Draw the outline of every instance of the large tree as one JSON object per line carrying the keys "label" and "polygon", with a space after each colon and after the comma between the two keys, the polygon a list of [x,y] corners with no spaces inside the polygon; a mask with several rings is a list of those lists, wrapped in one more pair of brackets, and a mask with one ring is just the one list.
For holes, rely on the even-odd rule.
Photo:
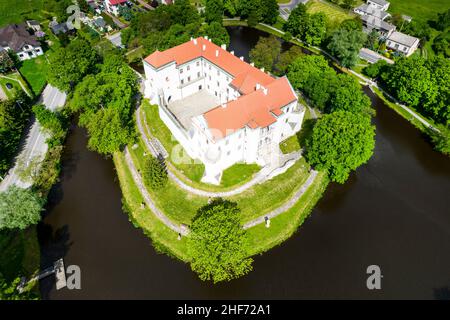
{"label": "large tree", "polygon": [[314,74],[319,74],[321,75],[326,72],[331,72],[332,70],[323,56],[315,55],[305,55],[299,57],[294,60],[288,68],[288,77],[291,83],[296,89],[301,90],[303,89],[310,76]]}
{"label": "large tree", "polygon": [[70,104],[71,109],[76,112],[80,112],[79,124],[87,128],[89,136],[88,146],[93,150],[97,151],[102,154],[110,154],[118,150],[133,139],[134,135],[134,130],[132,114],[137,90],[136,74],[121,60],[122,58],[115,55],[112,55],[105,58],[102,70],[98,74],[86,76],[84,80],[77,86]]}
{"label": "large tree", "polygon": [[426,64],[426,60],[420,57],[413,57],[409,58],[401,58],[382,75],[382,78],[389,87],[391,92],[400,100],[405,103],[412,106],[417,106],[427,101],[433,101],[438,89],[433,79],[430,71]]}
{"label": "large tree", "polygon": [[355,113],[360,112],[364,112],[370,114],[374,113],[371,107],[371,102],[367,95],[364,94],[359,83],[355,79],[349,75],[345,74],[339,74],[337,77],[337,81],[338,85],[334,92],[327,108],[329,112],[340,110],[350,111]]}
{"label": "large tree", "polygon": [[298,4],[291,12],[287,21],[284,26],[285,31],[289,31],[294,37],[302,37],[304,34],[308,26],[309,14],[307,13],[306,6],[302,4]]}
{"label": "large tree", "polygon": [[302,40],[311,45],[318,45],[322,42],[325,37],[326,33],[326,29],[327,19],[325,14],[321,12],[313,14],[308,17],[308,24],[302,36]]}
{"label": "large tree", "polygon": [[277,0],[260,0],[260,2],[262,13],[262,22],[266,23],[271,25],[276,23],[279,15],[279,8]]}
{"label": "large tree", "polygon": [[93,72],[95,65],[98,61],[98,57],[95,51],[89,43],[83,39],[75,39],[69,43],[66,47],[61,47],[49,55],[49,62],[50,68],[48,68],[47,77],[48,82],[61,90],[66,91],[74,88],[76,84],[80,82],[86,75]]}
{"label": "large tree", "polygon": [[327,171],[332,181],[343,183],[347,180],[350,172],[368,161],[373,153],[375,142],[375,129],[369,116],[358,113],[353,113],[346,111],[338,111],[325,115],[319,120],[313,130],[312,136],[307,142],[306,155],[309,162],[318,169]]}
{"label": "large tree", "polygon": [[288,68],[298,57],[303,56],[303,52],[301,48],[297,46],[293,45],[290,49],[285,51],[281,53],[275,66],[275,73],[280,76],[285,74],[286,73]]}
{"label": "large tree", "polygon": [[43,206],[43,199],[41,198],[35,193],[29,189],[23,189],[13,185],[0,194],[0,229],[24,229],[31,225],[37,224],[40,220]]}
{"label": "large tree", "polygon": [[261,37],[256,45],[250,52],[249,57],[250,55],[250,60],[254,63],[256,67],[260,68],[264,68],[268,71],[272,71],[272,69],[281,51],[281,44],[276,37],[272,36],[267,37]]}
{"label": "large tree", "polygon": [[246,232],[242,227],[241,222],[240,211],[236,203],[219,199],[215,199],[209,204],[199,209],[192,223],[190,236],[188,238],[187,246],[189,255],[192,257],[191,264],[192,270],[197,273],[200,279],[205,280],[212,280],[214,283],[222,281],[227,281],[242,276],[252,270],[252,259],[248,257],[248,244]]}
{"label": "large tree", "polygon": [[337,29],[332,35],[327,47],[330,51],[333,56],[337,57],[341,64],[343,66],[348,68],[354,66],[358,60],[359,52],[366,40],[366,36],[363,32],[356,30]]}
{"label": "large tree", "polygon": [[223,14],[224,10],[224,5],[222,0],[205,0],[205,19],[207,23],[210,23],[214,21],[217,22],[222,23]]}
{"label": "large tree", "polygon": [[226,29],[221,23],[217,22],[213,22],[203,28],[206,34],[211,40],[214,43],[218,45],[226,44],[228,46],[230,42],[230,38],[228,33]]}

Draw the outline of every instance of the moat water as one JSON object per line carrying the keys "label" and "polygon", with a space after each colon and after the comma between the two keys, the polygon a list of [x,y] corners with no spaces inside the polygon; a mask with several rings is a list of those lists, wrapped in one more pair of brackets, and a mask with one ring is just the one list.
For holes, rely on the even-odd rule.
{"label": "moat water", "polygon": [[[331,184],[307,221],[288,241],[260,256],[255,257],[254,270],[249,275],[228,283],[216,285],[200,281],[188,266],[165,255],[157,254],[148,239],[128,221],[128,216],[121,210],[121,192],[112,161],[86,149],[87,139],[85,130],[74,126],[69,135],[63,161],[61,181],[52,191],[46,216],[39,227],[42,256],[42,267],[46,267],[55,259],[63,255],[66,265],[75,264],[81,267],[81,290],[56,289],[52,277],[40,282],[43,299],[177,299],[264,298],[269,299],[332,298],[418,298],[435,299],[450,298],[450,159],[436,152],[421,133],[366,89],[377,112],[374,122],[377,129],[375,153],[367,165],[360,167],[344,185]],[[248,58],[248,52],[265,33],[248,28],[234,27],[228,29],[231,36],[231,51]],[[383,276],[381,290],[370,291],[366,287],[366,267],[374,264],[380,266]]]}

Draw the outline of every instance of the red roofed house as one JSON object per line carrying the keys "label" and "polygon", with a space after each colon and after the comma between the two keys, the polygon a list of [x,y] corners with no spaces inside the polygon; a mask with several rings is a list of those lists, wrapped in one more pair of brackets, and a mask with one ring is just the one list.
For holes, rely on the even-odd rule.
{"label": "red roofed house", "polygon": [[106,10],[110,13],[116,15],[114,16],[119,16],[119,8],[125,6],[126,6],[127,0],[104,0]]}
{"label": "red roofed house", "polygon": [[[237,57],[231,52],[226,51],[225,45],[219,47],[206,38],[200,37],[162,52],[156,51],[143,60],[146,78],[145,85],[145,96],[153,103],[158,105],[160,117],[184,148],[191,158],[198,159],[205,164],[205,172],[202,181],[219,185],[223,170],[237,163],[255,163],[270,168],[274,168],[280,165],[281,153],[279,147],[279,143],[300,130],[305,108],[297,103],[297,96],[286,77],[275,78]],[[182,161],[182,159],[172,159],[172,161]]]}

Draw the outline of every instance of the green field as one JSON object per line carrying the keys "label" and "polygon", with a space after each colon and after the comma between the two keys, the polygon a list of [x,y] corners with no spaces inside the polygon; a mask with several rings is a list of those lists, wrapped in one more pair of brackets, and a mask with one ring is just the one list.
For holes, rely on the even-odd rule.
{"label": "green field", "polygon": [[42,12],[44,8],[44,0],[0,0],[0,27],[4,27],[2,26],[13,23],[19,23],[24,21],[28,19],[35,19],[39,20],[43,17]]}
{"label": "green field", "polygon": [[34,94],[37,95],[42,91],[46,83],[47,62],[45,56],[39,56],[39,57],[23,61],[22,66],[18,69],[22,75],[31,87]]}
{"label": "green field", "polygon": [[390,0],[390,6],[388,10],[391,13],[397,13],[404,14],[410,16],[414,19],[425,21],[432,20],[436,19],[437,13],[444,12],[450,8],[450,1],[446,0]]}
{"label": "green field", "polygon": [[326,2],[322,2],[318,0],[310,0],[307,4],[307,12],[312,13],[323,12],[327,16],[330,26],[336,26],[346,19],[350,19],[356,16],[350,10],[346,10],[336,5]]}

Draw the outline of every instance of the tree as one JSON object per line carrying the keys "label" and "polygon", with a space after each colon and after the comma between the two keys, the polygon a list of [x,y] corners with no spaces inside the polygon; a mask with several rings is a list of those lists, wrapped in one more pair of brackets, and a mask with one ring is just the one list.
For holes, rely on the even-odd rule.
{"label": "tree", "polygon": [[327,170],[331,180],[340,183],[344,183],[348,178],[350,172],[368,161],[373,153],[375,142],[375,128],[371,125],[371,121],[369,116],[358,113],[353,113],[346,111],[338,111],[325,115],[318,121],[313,130],[312,136],[307,142],[306,155],[309,162],[319,170]]}
{"label": "tree", "polygon": [[294,60],[288,68],[288,77],[291,83],[295,89],[299,90],[303,90],[308,80],[311,75],[316,74],[322,75],[323,73],[332,71],[324,57],[320,55],[306,55],[298,57]]}
{"label": "tree", "polygon": [[83,114],[83,121],[80,117],[81,124],[87,128],[89,134],[88,147],[92,150],[105,155],[111,154],[117,151],[130,142],[131,142],[134,137],[133,127],[131,123],[122,118],[119,111],[112,108],[108,108],[106,109],[102,109],[92,114],[89,112]]}
{"label": "tree", "polygon": [[370,77],[371,78],[376,78],[380,75],[387,70],[388,66],[387,60],[381,59],[376,62],[377,63],[370,64],[362,70],[364,74]]}
{"label": "tree", "polygon": [[222,281],[228,281],[239,277],[246,274],[252,270],[252,259],[248,257],[248,243],[246,231],[242,228],[240,215],[240,211],[236,203],[220,199],[215,199],[209,204],[199,209],[192,223],[191,229],[191,233],[187,240],[187,248],[189,254],[192,258],[191,265],[192,270],[197,273],[201,280],[211,280],[215,283]]}
{"label": "tree", "polygon": [[338,29],[333,33],[329,43],[327,47],[330,50],[331,54],[335,56],[339,59],[342,66],[349,68],[355,65],[358,59],[358,54],[364,43],[366,39],[366,35],[362,31],[353,30],[349,31],[344,29]]}
{"label": "tree", "polygon": [[372,29],[370,33],[368,34],[367,39],[365,45],[366,47],[376,51],[378,48],[380,35],[379,32],[376,31],[376,29]]}
{"label": "tree", "polygon": [[303,55],[303,51],[300,47],[293,45],[290,49],[285,51],[286,52],[281,53],[275,66],[275,73],[280,76],[285,74],[286,73],[288,68],[295,59]]}
{"label": "tree", "polygon": [[319,12],[309,16],[307,25],[302,36],[302,40],[311,45],[318,45],[322,42],[325,37],[326,33],[326,29],[327,19],[325,13]]}
{"label": "tree", "polygon": [[104,63],[101,70],[98,74],[86,76],[83,80],[76,88],[69,106],[72,111],[76,112],[80,112],[79,124],[87,129],[89,136],[88,147],[102,154],[110,154],[118,150],[123,146],[133,140],[135,134],[133,123],[133,111],[137,90],[136,74],[121,60],[122,58],[115,55],[109,55],[104,58]]}
{"label": "tree", "polygon": [[260,3],[261,3],[262,17],[262,22],[272,25],[276,23],[279,15],[279,8],[277,0],[261,0]]}
{"label": "tree", "polygon": [[402,57],[384,73],[382,75],[382,79],[388,86],[393,94],[400,100],[412,106],[417,106],[428,101],[433,101],[438,89],[432,78],[431,72],[427,67],[424,59],[420,57],[414,57],[408,58]]}
{"label": "tree", "polygon": [[350,19],[343,20],[339,27],[339,29],[350,31],[354,30],[361,31],[362,31],[362,21],[360,17],[358,15],[358,17]]}
{"label": "tree", "polygon": [[236,16],[239,12],[239,0],[224,0],[224,9],[227,14],[232,17]]}
{"label": "tree", "polygon": [[131,10],[128,6],[119,6],[119,15],[123,17],[126,21],[131,21],[133,17],[133,14]]}
{"label": "tree", "polygon": [[298,4],[291,12],[287,21],[284,26],[285,31],[289,31],[294,37],[302,37],[307,27],[308,23],[309,16],[307,12],[305,4]]}
{"label": "tree", "polygon": [[442,33],[436,37],[433,41],[432,47],[434,52],[439,55],[441,55],[449,59],[450,55],[450,31],[448,31]]}
{"label": "tree", "polygon": [[339,110],[349,111],[354,113],[358,113],[363,112],[368,114],[372,114],[373,110],[371,107],[371,102],[369,98],[365,95],[361,89],[360,84],[353,78],[349,75],[345,74],[338,74],[337,77],[338,86],[334,92],[328,106],[327,105],[328,112],[333,112]]}
{"label": "tree", "polygon": [[214,21],[219,23],[222,24],[222,20],[224,9],[224,5],[222,0],[205,0],[205,19],[207,23],[210,23]]}
{"label": "tree", "polygon": [[74,88],[76,84],[80,82],[86,75],[93,72],[95,65],[98,60],[98,57],[95,51],[87,41],[83,39],[75,39],[68,44],[67,47],[58,49],[49,55],[49,64],[52,68],[48,68],[47,75],[47,79],[49,83],[63,91],[67,91]]}
{"label": "tree", "polygon": [[349,9],[355,7],[357,3],[357,1],[355,0],[343,0],[343,3],[344,7]]}
{"label": "tree", "polygon": [[14,279],[11,283],[8,283],[4,278],[0,272],[0,301],[5,300],[33,300],[37,299],[37,295],[32,292],[28,290],[21,293],[18,292],[17,287],[18,286],[20,282],[20,278],[18,277]]}
{"label": "tree", "polygon": [[40,221],[42,208],[44,203],[43,199],[29,189],[23,189],[13,185],[4,192],[0,193],[0,229],[25,229],[31,225],[36,224]]}
{"label": "tree", "polygon": [[35,105],[32,109],[38,121],[43,128],[49,132],[55,140],[61,142],[61,139],[65,136],[65,132],[64,125],[65,120],[61,114],[57,111],[54,112],[48,109],[43,105]]}
{"label": "tree", "polygon": [[441,31],[442,31],[449,27],[450,25],[450,9],[447,10],[447,11],[440,13],[438,13],[438,17],[436,23],[436,28]]}
{"label": "tree", "polygon": [[167,184],[168,178],[167,169],[163,159],[161,158],[150,157],[145,161],[145,166],[143,172],[143,176],[147,184],[154,190],[158,190],[162,188]]}
{"label": "tree", "polygon": [[255,47],[250,51],[249,55],[252,62],[254,62],[255,66],[259,68],[264,68],[268,71],[271,71],[275,62],[281,51],[281,44],[276,37],[272,36],[267,37],[261,37]]}
{"label": "tree", "polygon": [[436,132],[436,131],[432,129],[428,129],[428,132],[433,142],[434,146],[437,151],[441,152],[446,155],[450,156],[450,129],[444,126],[440,125],[438,125],[438,130],[439,128],[440,132]]}
{"label": "tree", "polygon": [[214,43],[218,45],[226,44],[228,46],[230,42],[230,38],[228,33],[225,27],[223,27],[221,23],[217,22],[213,22],[203,28],[206,34],[211,40]]}

